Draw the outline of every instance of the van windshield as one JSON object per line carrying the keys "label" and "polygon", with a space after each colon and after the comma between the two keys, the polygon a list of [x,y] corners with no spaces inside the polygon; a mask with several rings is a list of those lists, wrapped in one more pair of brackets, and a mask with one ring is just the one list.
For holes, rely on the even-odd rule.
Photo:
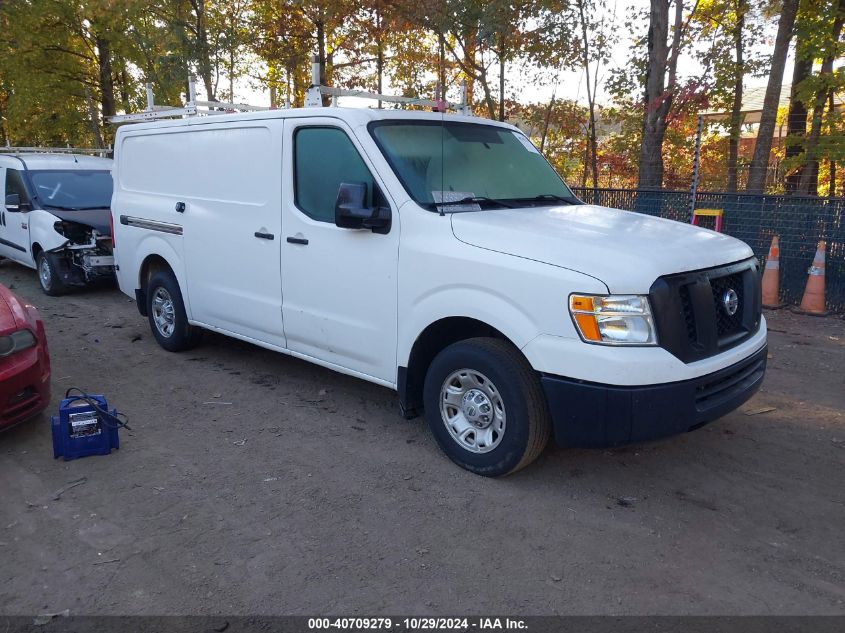
{"label": "van windshield", "polygon": [[579,204],[578,200],[528,138],[518,131],[490,125],[451,121],[376,121],[369,124],[371,134],[410,196],[425,208],[446,212],[472,211],[484,208],[512,208],[566,203]]}
{"label": "van windshield", "polygon": [[111,174],[108,170],[29,170],[27,173],[38,200],[44,206],[72,210],[100,208],[110,208],[113,186]]}

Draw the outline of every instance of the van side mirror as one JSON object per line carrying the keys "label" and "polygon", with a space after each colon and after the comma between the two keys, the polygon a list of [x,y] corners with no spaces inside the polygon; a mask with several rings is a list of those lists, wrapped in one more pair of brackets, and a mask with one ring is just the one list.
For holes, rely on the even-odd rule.
{"label": "van side mirror", "polygon": [[17,212],[22,211],[21,206],[20,194],[15,193],[13,194],[9,194],[5,196],[5,207],[8,212]]}
{"label": "van side mirror", "polygon": [[391,221],[391,213],[389,208],[383,207],[369,208],[365,206],[366,200],[367,187],[365,183],[341,183],[337,195],[335,209],[335,223],[337,227],[353,229],[370,229],[376,233],[385,234],[390,231]]}

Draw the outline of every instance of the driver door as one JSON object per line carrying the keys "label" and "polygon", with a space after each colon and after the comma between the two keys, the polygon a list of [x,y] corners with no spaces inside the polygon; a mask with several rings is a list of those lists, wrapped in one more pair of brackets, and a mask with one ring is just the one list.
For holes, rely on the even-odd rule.
{"label": "driver door", "polygon": [[[396,382],[397,287],[399,219],[394,205],[380,193],[386,191],[353,133],[339,119],[310,117],[302,120],[287,119],[285,125],[282,230],[282,288],[284,329],[289,349],[335,367],[366,375],[390,384]],[[368,204],[375,200],[391,208],[392,226],[386,235],[367,229],[341,228],[335,225],[334,208],[340,183],[366,184]]]}
{"label": "driver door", "polygon": [[[1,176],[4,185],[3,198],[3,205],[0,209],[0,255],[7,258],[31,267],[34,263],[30,252],[29,223],[30,196],[27,191],[20,171],[12,168],[5,168]],[[20,205],[16,207],[5,204],[7,196],[14,194],[20,195]]]}

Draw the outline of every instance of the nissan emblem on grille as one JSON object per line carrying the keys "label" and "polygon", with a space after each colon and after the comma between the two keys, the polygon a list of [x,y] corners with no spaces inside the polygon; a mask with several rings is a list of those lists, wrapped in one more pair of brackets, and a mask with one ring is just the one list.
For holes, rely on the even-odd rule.
{"label": "nissan emblem on grille", "polygon": [[737,292],[732,288],[728,288],[723,295],[722,300],[723,307],[726,313],[730,316],[734,316],[737,312],[739,304],[739,300]]}

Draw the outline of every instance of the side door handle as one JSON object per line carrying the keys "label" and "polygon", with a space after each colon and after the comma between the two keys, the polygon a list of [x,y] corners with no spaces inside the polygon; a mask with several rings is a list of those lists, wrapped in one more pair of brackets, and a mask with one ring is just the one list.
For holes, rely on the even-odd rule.
{"label": "side door handle", "polygon": [[275,239],[274,238],[274,234],[270,233],[260,232],[255,232],[254,235],[257,238],[271,240]]}
{"label": "side door handle", "polygon": [[287,242],[292,244],[307,245],[309,244],[309,240],[305,238],[289,236],[287,238]]}

